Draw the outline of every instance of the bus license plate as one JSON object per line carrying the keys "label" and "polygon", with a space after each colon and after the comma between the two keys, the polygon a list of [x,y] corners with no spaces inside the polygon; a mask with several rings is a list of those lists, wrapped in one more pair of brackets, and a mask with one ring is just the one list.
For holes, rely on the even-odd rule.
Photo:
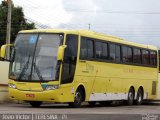
{"label": "bus license plate", "polygon": [[35,98],[35,95],[33,94],[26,94],[26,97],[33,98]]}

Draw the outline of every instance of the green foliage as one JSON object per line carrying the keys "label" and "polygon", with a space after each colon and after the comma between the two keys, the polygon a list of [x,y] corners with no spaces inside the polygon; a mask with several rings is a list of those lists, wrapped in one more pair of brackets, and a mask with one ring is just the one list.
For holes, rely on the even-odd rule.
{"label": "green foliage", "polygon": [[[13,4],[12,7],[12,18],[11,23],[12,21],[11,28],[11,43],[13,43],[17,34],[20,30],[24,30],[33,29],[35,28],[35,24],[33,23],[28,23],[26,19],[25,20],[24,15],[22,7],[15,7]],[[8,6],[6,1],[2,1],[2,3],[0,5],[0,47],[3,44],[5,44],[6,38],[7,21],[7,18]]]}

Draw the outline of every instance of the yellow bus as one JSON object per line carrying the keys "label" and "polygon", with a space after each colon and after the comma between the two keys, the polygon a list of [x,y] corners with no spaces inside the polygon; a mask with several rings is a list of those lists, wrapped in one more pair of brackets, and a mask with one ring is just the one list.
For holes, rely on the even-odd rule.
{"label": "yellow bus", "polygon": [[9,95],[11,99],[29,102],[34,107],[39,107],[43,102],[68,103],[72,107],[80,107],[82,102],[87,102],[91,105],[95,105],[98,101],[101,105],[109,104],[113,101],[120,100],[124,101],[129,105],[136,104],[140,105],[144,99],[151,100],[157,98],[158,82],[158,51],[156,47],[148,45],[144,45],[126,41],[116,37],[85,30],[48,30],[28,30],[19,32],[19,33],[15,41],[10,64],[9,77]]}

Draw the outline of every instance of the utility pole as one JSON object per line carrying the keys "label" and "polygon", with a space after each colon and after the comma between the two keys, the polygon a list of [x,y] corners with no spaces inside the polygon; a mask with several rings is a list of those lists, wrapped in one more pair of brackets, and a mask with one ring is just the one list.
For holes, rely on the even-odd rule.
{"label": "utility pole", "polygon": [[[6,39],[6,44],[10,44],[11,30],[11,20],[12,6],[12,0],[7,0],[8,7],[8,11],[7,22],[7,26]],[[6,52],[7,54],[6,55],[8,56],[6,56],[8,60],[10,57],[10,47],[8,47]]]}

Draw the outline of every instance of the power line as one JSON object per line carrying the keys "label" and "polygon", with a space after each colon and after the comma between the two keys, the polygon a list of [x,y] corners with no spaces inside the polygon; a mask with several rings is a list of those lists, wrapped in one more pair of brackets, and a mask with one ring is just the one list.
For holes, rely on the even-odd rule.
{"label": "power line", "polygon": [[94,10],[80,9],[65,9],[65,10],[73,12],[92,12],[103,13],[107,13],[120,14],[153,14],[151,15],[156,14],[154,15],[160,14],[160,12],[158,11],[116,11],[102,10]]}
{"label": "power line", "polygon": [[[118,14],[116,13],[123,14],[160,14],[160,11],[118,11],[108,10],[102,9],[104,10],[98,10],[84,9],[75,9],[65,8],[64,10],[72,12],[89,12],[93,13],[91,12],[104,13],[114,13]],[[45,6],[47,7],[41,6],[34,6],[33,5],[25,7],[29,9],[32,8],[39,9],[37,8],[44,9],[53,8],[53,6]],[[28,3],[30,3],[29,1]]]}

